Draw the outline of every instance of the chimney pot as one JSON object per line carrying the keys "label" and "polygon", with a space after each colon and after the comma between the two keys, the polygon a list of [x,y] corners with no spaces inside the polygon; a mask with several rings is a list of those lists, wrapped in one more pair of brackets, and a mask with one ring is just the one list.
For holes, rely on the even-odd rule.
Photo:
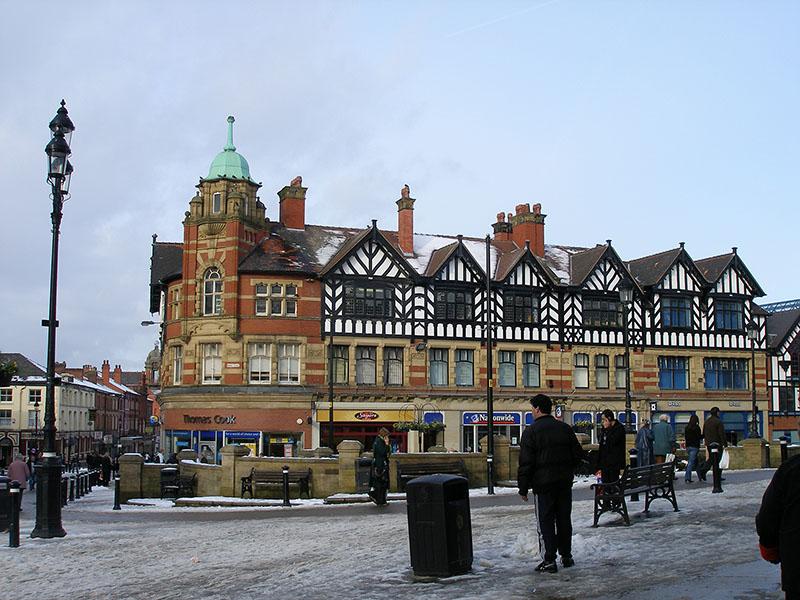
{"label": "chimney pot", "polygon": [[517,215],[530,213],[530,210],[529,206],[526,202],[525,204],[520,204],[516,205],[515,210],[515,211]]}
{"label": "chimney pot", "polygon": [[506,216],[505,218],[505,213],[501,212],[496,215],[497,222],[505,222]]}
{"label": "chimney pot", "polygon": [[532,206],[533,213],[537,215],[541,214],[541,205],[542,204],[538,203]]}

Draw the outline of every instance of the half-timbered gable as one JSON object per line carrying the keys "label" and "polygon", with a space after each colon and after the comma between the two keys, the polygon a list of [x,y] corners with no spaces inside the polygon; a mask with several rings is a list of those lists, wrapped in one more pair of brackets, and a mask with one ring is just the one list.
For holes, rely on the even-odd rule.
{"label": "half-timbered gable", "polygon": [[705,309],[702,316],[704,333],[701,344],[708,347],[748,349],[750,345],[746,335],[746,326],[752,322],[756,324],[759,332],[756,347],[762,350],[765,346],[766,326],[764,315],[754,308],[753,298],[765,295],[762,290],[734,249],[732,253],[695,261],[697,266],[709,285]]}
{"label": "half-timbered gable", "polygon": [[323,336],[331,331],[331,322],[334,321],[333,334],[362,335],[412,336],[412,322],[415,272],[390,242],[383,236],[374,220],[372,226],[346,241],[321,272],[323,282],[322,322]]}
{"label": "half-timbered gable", "polygon": [[[620,345],[624,343],[623,310],[619,296],[620,284],[624,281],[634,281],[626,267],[609,243],[571,256],[571,289],[564,291],[564,338],[567,343]],[[638,289],[628,313],[628,333],[632,346],[642,345],[643,317],[642,295]]]}
{"label": "half-timbered gable", "polygon": [[500,341],[532,341],[555,342],[559,340],[559,294],[556,288],[558,279],[541,259],[533,254],[528,246],[500,255],[494,277],[499,285],[494,289],[495,310],[493,317],[496,339]]}
{"label": "half-timbered gable", "polygon": [[424,274],[426,285],[421,291],[421,301],[415,301],[415,321],[424,323],[422,330],[424,338],[480,338],[483,334],[482,324],[485,320],[485,277],[483,269],[466,246],[462,237],[458,236],[457,241],[433,252]]}
{"label": "half-timbered gable", "polygon": [[795,416],[799,408],[798,403],[800,399],[800,308],[785,310],[779,310],[767,315],[768,353],[768,379],[767,383],[770,394],[770,408],[776,418],[785,420],[790,415]]}
{"label": "half-timbered gable", "polygon": [[707,286],[707,282],[699,271],[681,243],[681,247],[631,261],[628,266],[637,283],[644,289],[649,300],[649,308],[644,314],[645,344],[653,346],[700,346],[703,323],[704,303],[703,295]]}

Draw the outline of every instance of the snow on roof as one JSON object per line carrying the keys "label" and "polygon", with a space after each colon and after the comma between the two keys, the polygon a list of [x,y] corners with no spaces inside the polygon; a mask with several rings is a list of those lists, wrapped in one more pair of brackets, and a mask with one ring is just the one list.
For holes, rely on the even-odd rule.
{"label": "snow on roof", "polygon": [[581,251],[585,250],[585,248],[563,246],[545,245],[545,259],[549,267],[560,280],[561,283],[570,283],[570,256]]}
{"label": "snow on roof", "polygon": [[316,260],[318,265],[326,265],[348,238],[341,230],[325,229],[324,231],[329,235],[328,242],[316,250]]}

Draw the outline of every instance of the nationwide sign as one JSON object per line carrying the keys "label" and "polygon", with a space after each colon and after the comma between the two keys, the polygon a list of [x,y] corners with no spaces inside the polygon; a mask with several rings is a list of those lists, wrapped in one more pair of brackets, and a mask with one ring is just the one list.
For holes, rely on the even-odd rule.
{"label": "nationwide sign", "polygon": [[[521,425],[521,417],[520,413],[514,412],[493,412],[493,421],[494,425]],[[488,425],[488,418],[486,412],[463,412],[463,425]]]}

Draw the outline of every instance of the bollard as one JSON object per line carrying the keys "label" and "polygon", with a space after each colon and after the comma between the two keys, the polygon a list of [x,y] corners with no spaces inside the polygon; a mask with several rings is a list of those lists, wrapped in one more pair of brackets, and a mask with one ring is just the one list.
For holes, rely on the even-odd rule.
{"label": "bollard", "polygon": [[282,467],[283,485],[283,502],[282,506],[286,507],[290,507],[291,505],[289,501],[289,476],[288,478],[289,471],[289,467],[285,465]]}
{"label": "bollard", "polygon": [[785,436],[780,436],[780,446],[781,462],[782,464],[787,461],[788,457],[788,438]]}
{"label": "bollard", "polygon": [[114,479],[114,505],[112,510],[121,510],[120,502],[119,498],[120,494],[120,479],[118,475]]}
{"label": "bollard", "polygon": [[67,505],[68,499],[68,483],[66,475],[62,474],[61,483],[61,495],[62,507]]}
{"label": "bollard", "polygon": [[765,467],[767,468],[771,468],[770,443],[766,443],[765,445],[766,453],[766,463]]}
{"label": "bollard", "polygon": [[81,480],[80,474],[76,474],[75,476],[74,474],[75,484],[75,497],[76,499],[80,499],[82,497]]}
{"label": "bollard", "polygon": [[713,476],[713,486],[712,493],[722,493],[723,491],[721,484],[721,470],[719,466],[721,455],[720,453],[721,449],[718,443],[714,442],[714,443],[709,444],[710,456],[712,462]]}
{"label": "bollard", "polygon": [[10,499],[10,512],[9,535],[9,547],[14,548],[19,547],[19,512],[21,500],[20,483],[16,481],[11,481],[9,485]]}
{"label": "bollard", "polygon": [[74,478],[72,475],[68,475],[68,495],[69,493],[68,500],[71,502],[75,500],[75,493]]}
{"label": "bollard", "polygon": [[[629,451],[629,462],[630,468],[634,468],[638,467],[638,450],[635,448],[631,448]],[[640,499],[638,493],[635,493],[630,496],[630,501],[639,501]]]}

